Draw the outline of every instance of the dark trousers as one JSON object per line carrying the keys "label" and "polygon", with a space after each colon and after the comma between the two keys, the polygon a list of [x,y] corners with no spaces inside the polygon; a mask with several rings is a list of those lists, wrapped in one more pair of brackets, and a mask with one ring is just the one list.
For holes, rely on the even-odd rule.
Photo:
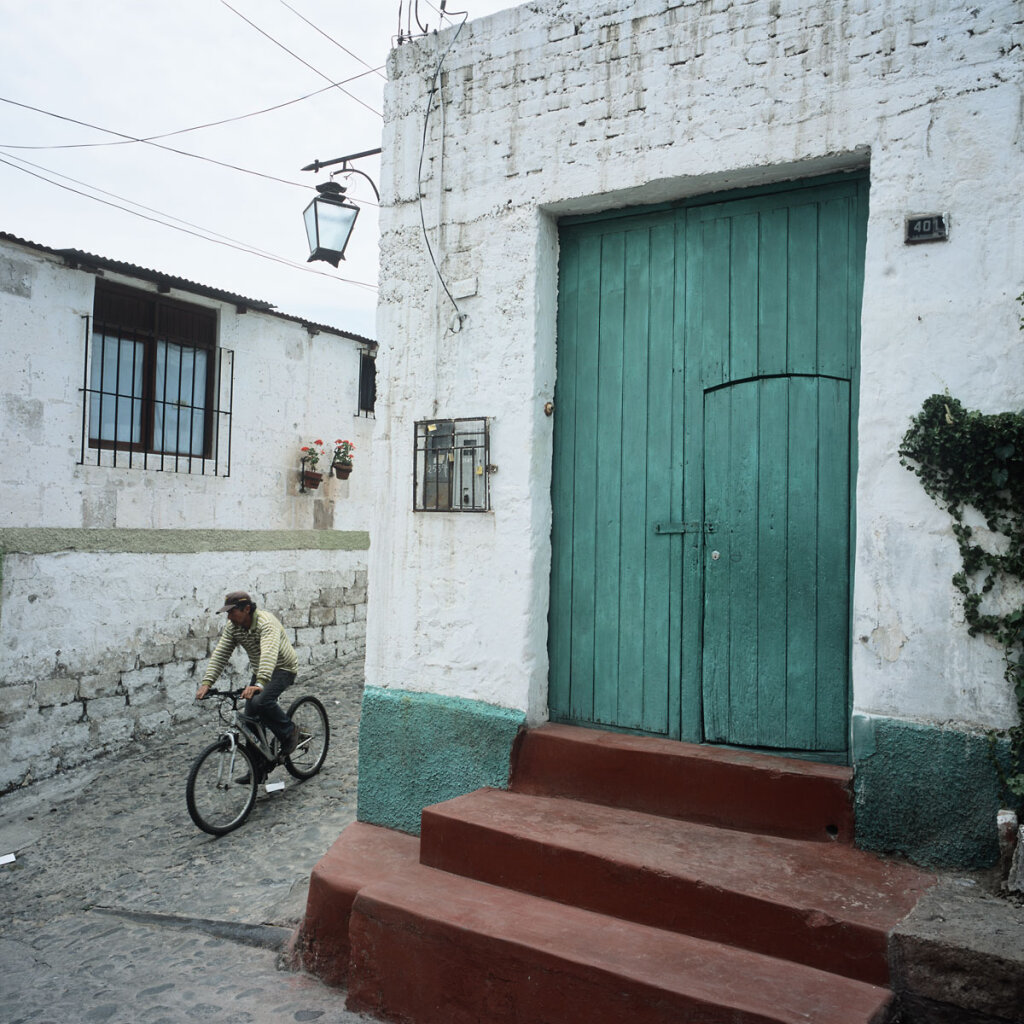
{"label": "dark trousers", "polygon": [[[277,738],[280,744],[286,742],[295,728],[279,704],[278,699],[282,692],[294,683],[296,677],[295,673],[277,669],[272,674],[269,682],[264,689],[246,702],[245,713],[263,722]],[[255,685],[256,677],[252,675],[251,685]]]}

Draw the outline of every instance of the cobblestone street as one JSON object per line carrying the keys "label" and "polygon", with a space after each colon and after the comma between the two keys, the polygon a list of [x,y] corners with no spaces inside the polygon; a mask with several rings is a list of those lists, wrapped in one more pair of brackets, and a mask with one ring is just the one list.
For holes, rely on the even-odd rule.
{"label": "cobblestone street", "polygon": [[270,781],[285,781],[285,790],[261,794],[248,821],[237,831],[217,840],[195,828],[185,807],[185,784],[191,761],[221,728],[212,702],[200,721],[135,745],[131,750],[0,798],[0,855],[16,854],[16,861],[0,868],[0,1018],[5,1024],[101,1022],[163,1024],[202,1020],[239,1024],[316,1020],[326,1024],[347,1024],[368,1019],[344,1010],[344,993],[326,987],[313,977],[281,969],[280,950],[303,913],[310,870],[346,825],[355,819],[358,723],[362,676],[357,670],[334,670],[306,674],[282,702],[286,706],[301,693],[315,692],[327,706],[332,732],[330,750],[322,773],[301,784],[279,767]]}

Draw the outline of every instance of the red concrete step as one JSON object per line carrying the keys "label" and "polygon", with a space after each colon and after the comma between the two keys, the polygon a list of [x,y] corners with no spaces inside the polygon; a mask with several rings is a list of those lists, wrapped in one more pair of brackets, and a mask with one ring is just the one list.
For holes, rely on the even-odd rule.
{"label": "red concrete step", "polygon": [[604,805],[629,808],[653,814],[806,840],[854,842],[854,822],[851,798],[851,772],[848,768],[794,759],[560,725],[551,723],[522,732],[513,756],[512,789],[520,793],[567,797]]}
{"label": "red concrete step", "polygon": [[361,889],[352,907],[348,1008],[389,1019],[427,1024],[623,1024],[859,1024],[878,1024],[887,1019],[891,994],[884,989],[800,965],[564,905],[413,864]]}
{"label": "red concrete step", "polygon": [[608,915],[740,947],[880,985],[888,983],[887,940],[889,931],[908,913],[934,877],[903,865],[887,862],[842,844],[823,844],[731,830],[573,800],[486,789],[423,809],[420,860],[424,865]]}
{"label": "red concrete step", "polygon": [[311,875],[305,916],[293,944],[293,951],[306,969],[331,985],[342,985],[347,978],[350,952],[349,927],[352,905],[359,890],[366,884],[388,877],[400,869],[418,863],[419,843],[415,837],[388,829],[357,822],[349,825],[315,866]]}

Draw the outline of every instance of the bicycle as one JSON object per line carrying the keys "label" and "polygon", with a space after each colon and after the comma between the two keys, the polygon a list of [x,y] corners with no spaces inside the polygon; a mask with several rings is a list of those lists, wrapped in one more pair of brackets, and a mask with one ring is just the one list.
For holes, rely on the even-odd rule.
{"label": "bicycle", "polygon": [[292,702],[286,713],[300,731],[298,744],[288,755],[279,755],[277,739],[263,723],[247,715],[239,707],[242,689],[232,691],[209,689],[204,699],[217,698],[218,715],[229,728],[197,757],[189,772],[186,788],[186,802],[190,816],[198,828],[214,836],[227,834],[243,824],[255,804],[258,787],[277,766],[282,763],[293,777],[305,781],[319,772],[325,760],[329,744],[330,728],[325,708],[316,697],[305,695]]}

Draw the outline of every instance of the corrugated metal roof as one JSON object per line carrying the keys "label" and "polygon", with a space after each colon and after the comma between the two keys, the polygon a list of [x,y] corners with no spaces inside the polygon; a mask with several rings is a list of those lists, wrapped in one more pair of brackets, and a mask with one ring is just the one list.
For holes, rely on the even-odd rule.
{"label": "corrugated metal roof", "polygon": [[115,260],[76,249],[56,249],[0,231],[0,240],[6,241],[63,258],[67,266],[107,270],[155,284],[162,288],[172,288],[231,304],[241,312],[251,310],[264,313],[299,324],[311,330],[329,333],[354,340],[360,343],[375,347],[377,343],[370,338],[332,326],[311,321],[305,318],[281,312],[272,303],[247,297],[148,268]]}

